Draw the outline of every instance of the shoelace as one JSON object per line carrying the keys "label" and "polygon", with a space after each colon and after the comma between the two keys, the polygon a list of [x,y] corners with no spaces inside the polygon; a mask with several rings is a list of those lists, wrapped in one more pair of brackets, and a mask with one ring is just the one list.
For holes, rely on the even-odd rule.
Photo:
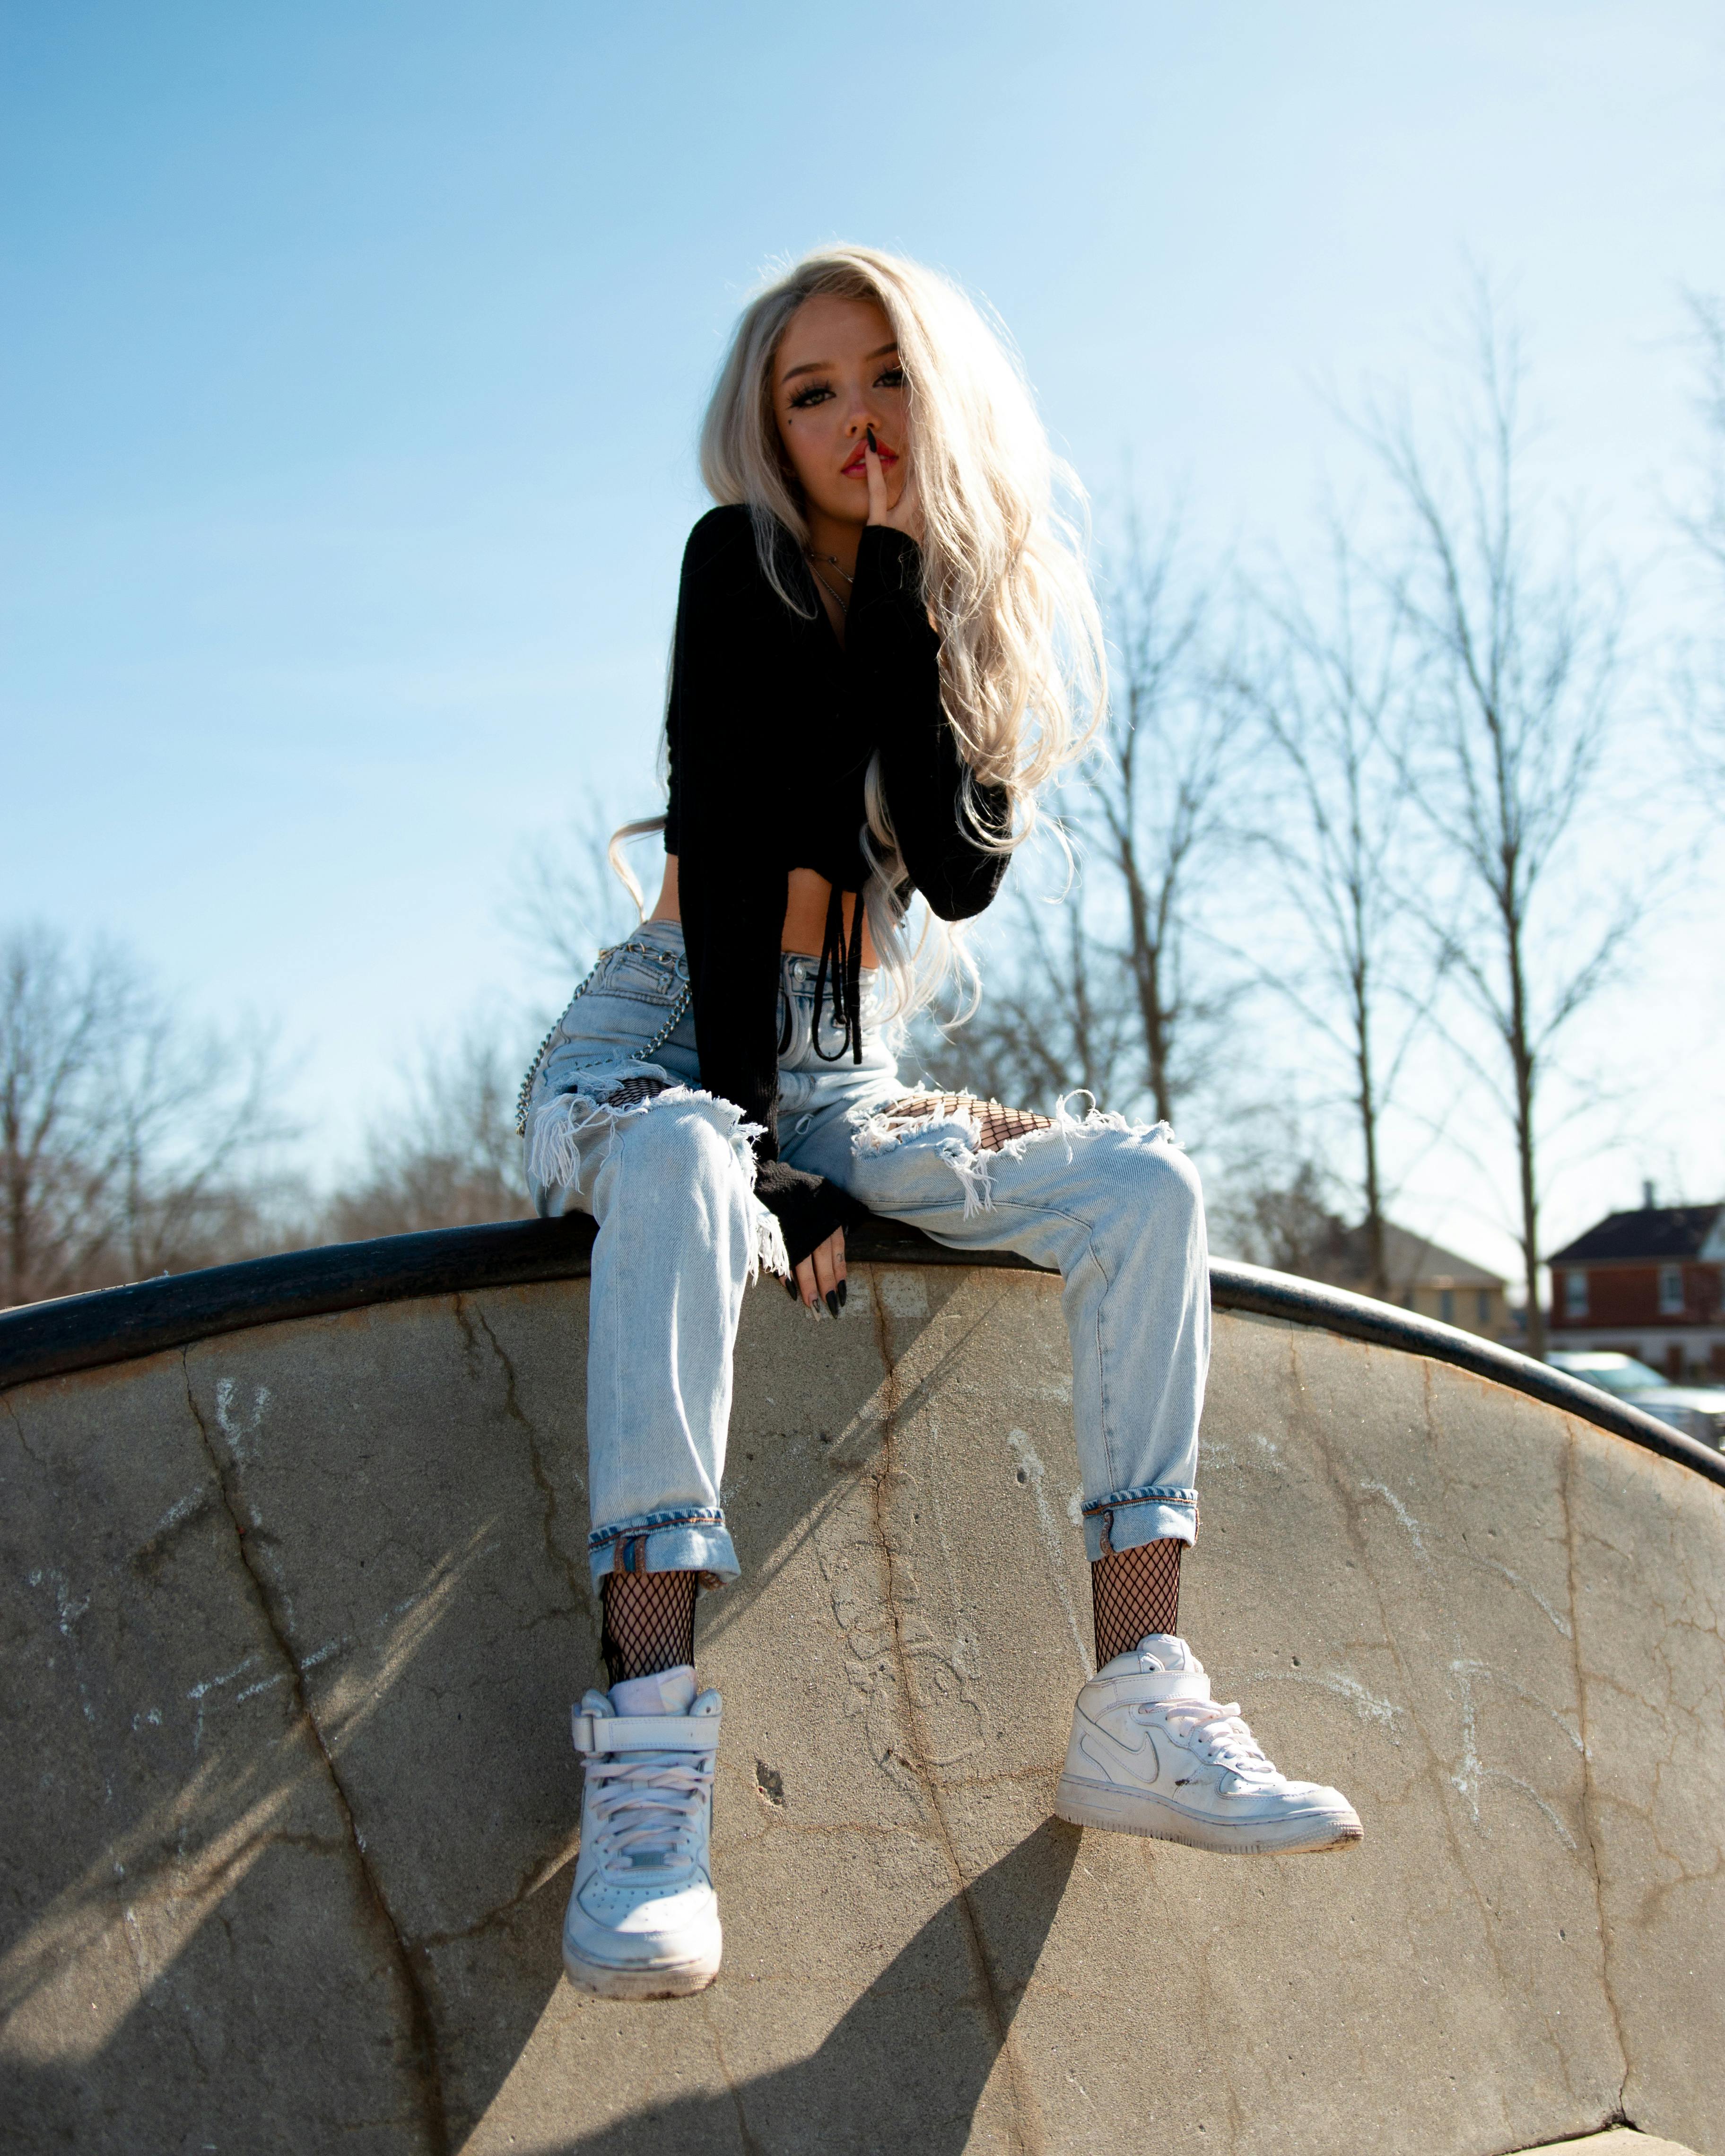
{"label": "shoelace", "polygon": [[603,1869],[629,1870],[632,1858],[662,1851],[667,1867],[676,1857],[689,1858],[705,1800],[715,1775],[715,1754],[692,1751],[690,1754],[652,1753],[634,1760],[612,1757],[589,1758],[584,1768],[593,1793],[592,1817],[596,1833],[598,1861]]}
{"label": "shoelace", "polygon": [[[1181,1738],[1193,1740],[1204,1757],[1235,1774],[1276,1775],[1279,1772],[1262,1751],[1241,1715],[1239,1702],[1223,1704],[1201,1701],[1173,1700],[1155,1705],[1154,1711]],[[1140,1709],[1142,1718],[1149,1719],[1149,1711]]]}

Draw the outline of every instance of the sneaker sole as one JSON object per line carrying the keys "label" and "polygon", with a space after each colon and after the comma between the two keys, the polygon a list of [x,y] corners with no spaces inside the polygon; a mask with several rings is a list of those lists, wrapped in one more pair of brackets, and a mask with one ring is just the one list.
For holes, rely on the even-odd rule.
{"label": "sneaker sole", "polygon": [[1182,1812],[1160,1799],[1077,1783],[1063,1775],[1056,1787],[1055,1815],[1074,1825],[1172,1841],[1214,1853],[1246,1855],[1332,1852],[1352,1849],[1363,1840],[1363,1829],[1356,1815],[1317,1814],[1266,1831],[1266,1822],[1221,1823]]}
{"label": "sneaker sole", "polygon": [[714,1983],[721,1967],[721,1950],[718,1949],[685,1963],[659,1967],[624,1968],[589,1962],[565,1950],[562,1957],[566,1975],[574,1989],[598,1996],[634,2001],[682,1997],[702,1991]]}

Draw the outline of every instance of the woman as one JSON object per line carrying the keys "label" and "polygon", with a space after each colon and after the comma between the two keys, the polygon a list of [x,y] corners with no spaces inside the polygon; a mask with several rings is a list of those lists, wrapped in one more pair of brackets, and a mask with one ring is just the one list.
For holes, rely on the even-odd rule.
{"label": "woman", "polygon": [[[1177,1633],[1180,1556],[1196,1534],[1195,1451],[1209,1338],[1206,1246],[1197,1177],[1167,1131],[909,1091],[893,1069],[891,1021],[927,990],[955,924],[986,908],[1034,819],[1037,790],[1080,751],[1101,706],[1101,629],[1076,547],[1053,511],[1047,443],[1021,380],[969,301],[927,270],[871,250],[839,248],[812,256],[759,295],[740,321],[702,431],[702,472],[718,506],[695,526],[683,562],[669,705],[665,879],[651,916],[578,989],[522,1087],[530,1183],[540,1213],[594,1215],[588,1389],[592,1559],[610,1689],[588,1692],[574,1722],[586,1772],[580,1849],[563,1939],[571,1980],[611,1997],[664,1997],[699,1989],[717,1973],[721,1936],[707,1851],[720,1702],[694,1676],[696,1594],[738,1576],[721,1499],[734,1341],[744,1289],[764,1262],[816,1316],[845,1306],[845,1229],[865,1209],[911,1222],[954,1248],[1010,1249],[1060,1271],[1074,1350],[1074,1410],[1093,1587],[1098,1676],[1081,1690],[1055,1809],[1070,1821],[1235,1851],[1337,1849],[1360,1838],[1358,1819],[1337,1792],[1283,1779]],[[912,953],[903,924],[919,895],[932,927]]]}

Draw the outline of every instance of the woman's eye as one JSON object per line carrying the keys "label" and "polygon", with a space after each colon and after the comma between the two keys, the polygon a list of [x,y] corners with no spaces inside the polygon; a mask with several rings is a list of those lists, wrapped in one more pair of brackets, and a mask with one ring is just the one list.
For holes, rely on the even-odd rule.
{"label": "woman's eye", "polygon": [[884,370],[877,378],[875,387],[890,389],[902,389],[905,385],[905,374],[901,367],[893,367]]}
{"label": "woman's eye", "polygon": [[832,394],[829,386],[823,384],[812,384],[794,393],[789,401],[793,409],[807,408],[829,398]]}

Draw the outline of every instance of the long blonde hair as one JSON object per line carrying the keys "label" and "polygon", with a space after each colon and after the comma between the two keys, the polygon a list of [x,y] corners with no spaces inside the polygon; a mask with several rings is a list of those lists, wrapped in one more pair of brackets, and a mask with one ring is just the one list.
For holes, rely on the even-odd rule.
{"label": "long blonde hair", "polygon": [[[1083,492],[1072,472],[1055,458],[1017,360],[963,290],[929,268],[870,248],[836,245],[811,254],[767,283],[745,306],[732,338],[701,429],[700,461],[704,482],[717,503],[749,506],[762,571],[789,608],[806,612],[808,603],[787,579],[787,532],[799,555],[809,536],[801,499],[782,451],[773,398],[773,359],[788,322],[804,301],[818,295],[869,300],[880,307],[893,331],[906,377],[911,450],[925,526],[922,545],[924,596],[940,636],[942,703],[969,778],[1005,792],[1009,810],[1004,829],[980,819],[971,798],[967,815],[979,843],[1009,853],[1032,834],[1040,789],[1081,755],[1101,720],[1106,690],[1102,627],[1083,557]],[[955,969],[975,985],[961,936],[931,920],[914,952],[905,944],[898,892],[904,877],[875,760],[868,771],[864,850],[873,870],[865,896],[876,947],[896,984],[901,1011],[927,1000],[942,973]]]}

